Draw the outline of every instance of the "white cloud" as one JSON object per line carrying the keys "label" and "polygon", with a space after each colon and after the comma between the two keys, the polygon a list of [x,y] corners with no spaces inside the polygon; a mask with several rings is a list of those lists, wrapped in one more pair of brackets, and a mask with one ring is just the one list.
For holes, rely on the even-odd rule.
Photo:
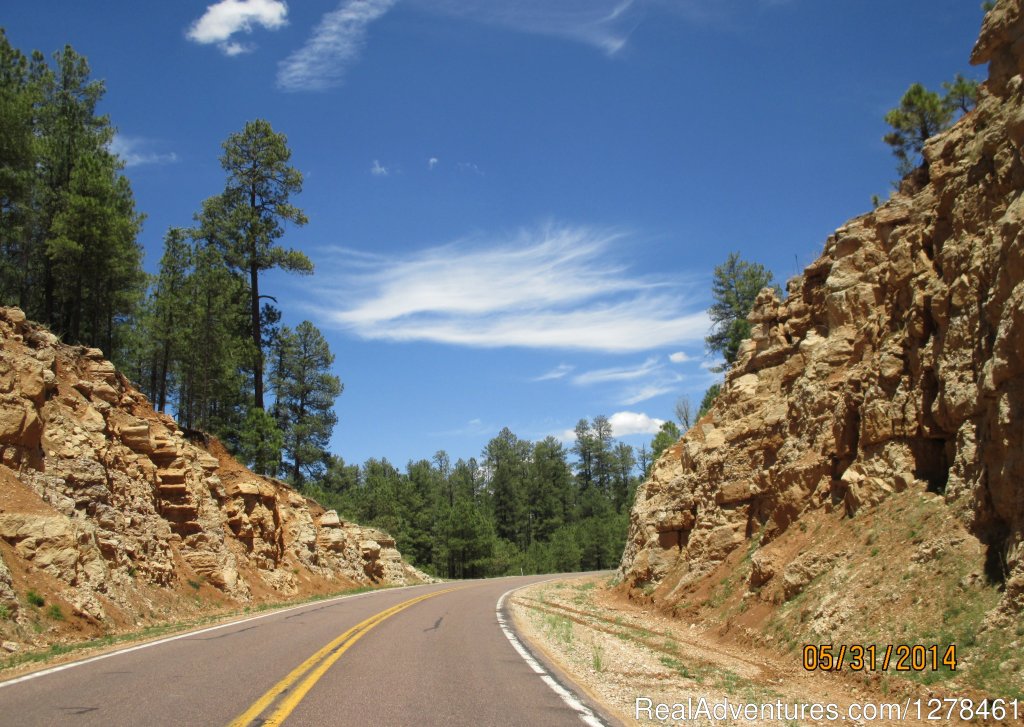
{"label": "white cloud", "polygon": [[568,364],[561,364],[546,373],[532,379],[533,382],[537,382],[562,379],[570,373],[575,367]]}
{"label": "white cloud", "polygon": [[656,434],[664,423],[664,420],[653,418],[644,413],[621,411],[609,416],[609,422],[612,427],[612,433],[615,438],[634,434]]}
{"label": "white cloud", "polygon": [[656,357],[650,357],[640,364],[632,366],[601,369],[585,372],[573,377],[572,381],[575,385],[584,386],[607,384],[620,384],[616,399],[622,404],[630,406],[676,390],[683,379],[682,375],[668,367]]}
{"label": "white cloud", "polygon": [[663,383],[654,383],[641,386],[635,389],[623,398],[622,403],[626,405],[633,405],[671,392],[676,389],[676,385],[680,380],[678,379],[674,381]]}
{"label": "white cloud", "polygon": [[145,139],[137,137],[128,137],[116,133],[109,146],[110,152],[121,158],[124,162],[126,167],[132,167],[150,164],[160,165],[178,162],[178,157],[174,152],[162,153],[146,149],[153,143]]}
{"label": "white cloud", "polygon": [[[397,341],[428,341],[474,347],[516,347],[635,352],[702,340],[708,327],[707,315],[686,299],[678,283],[635,276],[609,258],[613,247],[624,249],[623,234],[581,227],[549,227],[493,242],[460,242],[427,249],[404,258],[377,257],[338,248],[340,259],[319,264],[319,278],[327,282],[320,311],[330,324],[346,329],[363,338]],[[350,308],[337,308],[336,291],[342,286],[352,291]]]}
{"label": "white cloud", "polygon": [[438,157],[430,157],[428,160],[428,168],[431,172],[438,165],[439,161]]}
{"label": "white cloud", "polygon": [[669,355],[669,360],[673,363],[681,363],[688,362],[693,360],[693,358],[684,352],[675,352]]}
{"label": "white cloud", "polygon": [[625,46],[631,33],[641,18],[641,5],[649,4],[641,0],[517,0],[513,2],[495,2],[491,0],[416,0],[425,9],[470,19],[478,22],[506,27],[517,31],[562,37],[594,46],[613,56]]}
{"label": "white cloud", "polygon": [[638,366],[622,368],[610,368],[591,371],[580,374],[573,378],[573,383],[584,386],[601,383],[628,381],[644,378],[649,376],[654,372],[662,368],[658,363],[657,357],[647,358],[644,363]]}
{"label": "white cloud", "polygon": [[231,56],[250,51],[251,47],[229,39],[238,32],[251,33],[254,26],[261,26],[269,30],[276,30],[287,24],[287,4],[280,0],[222,0],[207,7],[205,13],[191,25],[186,34],[187,38],[201,44],[216,44],[227,55]]}
{"label": "white cloud", "polygon": [[381,164],[377,159],[374,159],[372,165],[370,169],[370,173],[374,176],[382,177],[389,175],[389,169]]}
{"label": "white cloud", "polygon": [[279,64],[277,83],[282,89],[296,91],[323,90],[340,84],[347,69],[358,57],[364,46],[368,25],[388,12],[397,0],[343,0],[336,9],[325,14],[304,46]]}

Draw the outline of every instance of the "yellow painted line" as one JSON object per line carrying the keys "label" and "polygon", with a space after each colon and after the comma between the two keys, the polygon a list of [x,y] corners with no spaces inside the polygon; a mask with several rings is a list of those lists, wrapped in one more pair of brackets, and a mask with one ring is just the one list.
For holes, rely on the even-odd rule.
{"label": "yellow painted line", "polygon": [[267,727],[280,725],[291,713],[307,693],[331,666],[357,641],[367,632],[391,616],[424,600],[459,589],[449,588],[413,598],[386,609],[368,618],[346,631],[308,658],[276,684],[246,710],[230,723],[228,727],[245,727],[249,725],[295,683],[305,678],[299,686],[281,702],[270,717],[258,723]]}

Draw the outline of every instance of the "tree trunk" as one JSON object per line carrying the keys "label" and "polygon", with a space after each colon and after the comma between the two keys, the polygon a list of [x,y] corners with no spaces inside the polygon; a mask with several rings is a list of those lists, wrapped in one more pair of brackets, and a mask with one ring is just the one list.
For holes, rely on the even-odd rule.
{"label": "tree trunk", "polygon": [[263,356],[259,306],[258,271],[254,256],[250,269],[251,301],[252,331],[252,337],[255,348],[254,371],[254,407],[260,409],[264,409],[263,374]]}

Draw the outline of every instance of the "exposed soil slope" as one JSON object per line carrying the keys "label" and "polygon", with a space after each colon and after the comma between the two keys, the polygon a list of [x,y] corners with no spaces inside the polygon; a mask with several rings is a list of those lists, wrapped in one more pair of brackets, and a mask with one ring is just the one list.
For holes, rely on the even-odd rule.
{"label": "exposed soil slope", "polygon": [[218,442],[182,432],[171,418],[155,412],[147,400],[97,350],[63,345],[45,328],[27,321],[19,309],[0,308],[0,637],[10,648],[96,634],[184,615],[208,607],[283,599],[356,585],[408,583],[427,578],[403,562],[392,539],[384,533],[345,522],[281,482],[255,475],[230,457]]}

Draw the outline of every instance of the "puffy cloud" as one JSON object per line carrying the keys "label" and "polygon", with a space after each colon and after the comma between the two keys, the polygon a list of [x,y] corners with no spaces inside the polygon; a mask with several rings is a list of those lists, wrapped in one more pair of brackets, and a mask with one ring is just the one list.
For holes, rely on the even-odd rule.
{"label": "puffy cloud", "polygon": [[609,416],[609,423],[611,424],[613,436],[620,437],[635,434],[656,434],[664,423],[664,420],[651,417],[646,414],[628,411],[621,411]]}
{"label": "puffy cloud", "polygon": [[389,169],[381,164],[377,159],[374,159],[372,165],[370,169],[370,173],[374,176],[382,177],[389,175]]}
{"label": "puffy cloud", "polygon": [[192,24],[186,34],[189,39],[201,44],[216,44],[227,55],[231,56],[250,51],[252,48],[230,39],[237,33],[251,33],[255,25],[271,30],[275,30],[287,24],[287,5],[279,0],[222,0],[212,5],[208,6],[204,14]]}

